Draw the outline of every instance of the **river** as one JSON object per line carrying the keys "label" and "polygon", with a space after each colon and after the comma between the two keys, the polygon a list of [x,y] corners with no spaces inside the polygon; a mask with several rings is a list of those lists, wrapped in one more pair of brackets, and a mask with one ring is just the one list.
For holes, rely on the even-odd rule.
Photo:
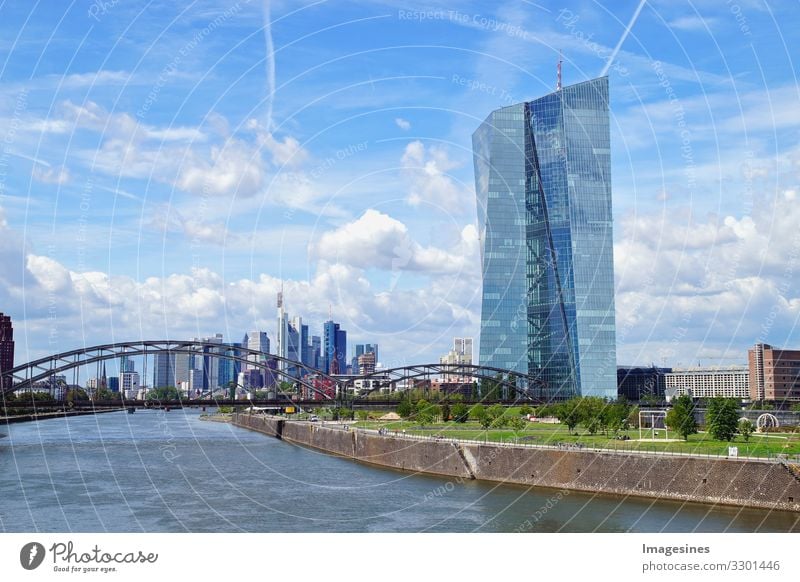
{"label": "river", "polygon": [[800,514],[573,492],[452,479],[399,472],[361,464],[300,447],[224,423],[200,421],[198,411],[139,411],[131,415],[123,412],[13,424],[3,428],[8,437],[0,439],[0,532],[512,532],[516,531],[549,532],[800,532]]}

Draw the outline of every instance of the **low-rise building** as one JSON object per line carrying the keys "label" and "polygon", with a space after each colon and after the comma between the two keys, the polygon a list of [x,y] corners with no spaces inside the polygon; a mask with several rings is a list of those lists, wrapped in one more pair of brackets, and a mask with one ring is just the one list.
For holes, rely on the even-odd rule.
{"label": "low-rise building", "polygon": [[676,396],[687,394],[695,398],[708,398],[719,397],[745,399],[749,399],[749,372],[747,366],[728,366],[726,367],[705,367],[677,369],[665,374],[666,399],[670,400]]}

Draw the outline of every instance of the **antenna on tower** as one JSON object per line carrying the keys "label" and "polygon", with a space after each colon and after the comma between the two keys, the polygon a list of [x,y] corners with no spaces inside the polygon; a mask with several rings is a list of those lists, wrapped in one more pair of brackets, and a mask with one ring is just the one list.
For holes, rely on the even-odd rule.
{"label": "antenna on tower", "polygon": [[562,88],[562,64],[563,60],[562,56],[562,52],[560,49],[559,54],[559,59],[557,65],[557,80],[556,91],[560,91]]}
{"label": "antenna on tower", "polygon": [[329,321],[332,321],[332,305],[333,304],[329,303]]}
{"label": "antenna on tower", "polygon": [[281,283],[281,289],[278,293],[277,298],[277,306],[279,309],[283,307],[283,280]]}

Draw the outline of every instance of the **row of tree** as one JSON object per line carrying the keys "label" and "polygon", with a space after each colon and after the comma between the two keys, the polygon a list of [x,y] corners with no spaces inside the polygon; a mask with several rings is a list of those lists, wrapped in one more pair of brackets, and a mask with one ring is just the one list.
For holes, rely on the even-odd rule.
{"label": "row of tree", "polygon": [[[739,433],[747,442],[755,429],[753,423],[748,419],[740,418],[739,401],[735,399],[717,397],[706,400],[705,424],[707,432],[716,440],[731,442]],[[665,423],[671,429],[679,433],[687,441],[689,436],[698,432],[699,428],[696,418],[696,404],[690,396],[682,395],[673,400],[672,407],[666,415]]]}

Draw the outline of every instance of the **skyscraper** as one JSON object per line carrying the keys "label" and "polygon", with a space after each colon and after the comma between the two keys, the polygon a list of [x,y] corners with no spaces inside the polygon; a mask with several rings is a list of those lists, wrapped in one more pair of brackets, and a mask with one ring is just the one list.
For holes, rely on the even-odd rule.
{"label": "skyscraper", "polygon": [[323,323],[324,339],[323,364],[323,371],[332,374],[342,374],[346,373],[347,366],[346,359],[346,331],[341,329],[339,324],[331,320]]}
{"label": "skyscraper", "polygon": [[608,79],[604,77],[562,88],[538,99],[501,108],[491,113],[473,135],[473,142],[483,281],[481,332],[479,364],[507,368],[533,376],[544,396],[561,398],[575,394],[616,397],[615,317],[614,313]]}
{"label": "skyscraper", "polygon": [[153,388],[162,388],[171,386],[173,387],[177,386],[175,379],[175,358],[176,354],[168,353],[157,353],[154,355]]}
{"label": "skyscraper", "polygon": [[[0,312],[0,375],[14,368],[14,351],[13,328],[11,317]],[[3,390],[12,388],[12,380],[10,377],[0,376],[0,386]]]}

